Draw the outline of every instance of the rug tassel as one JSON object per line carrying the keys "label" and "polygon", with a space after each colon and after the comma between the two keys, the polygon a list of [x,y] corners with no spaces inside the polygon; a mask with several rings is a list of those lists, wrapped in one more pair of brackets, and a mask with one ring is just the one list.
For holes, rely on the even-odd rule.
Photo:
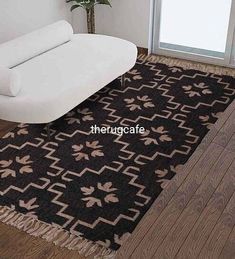
{"label": "rug tassel", "polygon": [[169,66],[174,66],[181,67],[184,69],[189,69],[198,70],[207,73],[211,73],[219,75],[226,75],[230,76],[235,77],[235,69],[219,66],[207,64],[196,62],[180,59],[170,57],[155,55],[153,54],[148,56],[146,55],[141,54],[138,56],[138,60],[143,62],[160,63],[165,64]]}
{"label": "rug tassel", "polygon": [[65,246],[68,245],[69,241],[70,243],[74,237],[73,235],[69,235],[69,237],[59,246],[63,247],[67,247]]}
{"label": "rug tassel", "polygon": [[41,236],[45,234],[50,228],[50,226],[46,224],[44,225],[43,223],[37,230],[36,228],[36,232],[35,230],[31,235],[35,237]]}
{"label": "rug tassel", "polygon": [[81,255],[86,255],[84,254],[88,251],[86,250],[89,250],[92,243],[92,242],[85,240],[85,244],[83,245],[79,251],[80,256]]}
{"label": "rug tassel", "polygon": [[0,217],[0,219],[1,221],[8,216],[11,211],[12,213],[12,210],[10,209],[5,209],[7,210],[3,210],[3,213]]}
{"label": "rug tassel", "polygon": [[27,233],[33,236],[33,233],[37,231],[39,228],[40,230],[40,223],[36,221],[35,224],[35,226],[27,231]]}
{"label": "rug tassel", "polygon": [[63,229],[56,227],[55,227],[48,232],[48,233],[43,236],[43,238],[49,242],[52,242],[55,238],[56,240],[57,235],[58,237],[60,233],[63,232]]}
{"label": "rug tassel", "polygon": [[16,214],[16,212],[12,212],[8,214],[2,221],[2,222],[7,224],[7,222],[13,218]]}
{"label": "rug tassel", "polygon": [[63,234],[63,235],[56,240],[55,240],[52,242],[56,245],[59,245],[60,247],[60,243],[64,241],[64,239],[68,237],[69,234],[66,232],[64,233]]}
{"label": "rug tassel", "polygon": [[95,253],[99,248],[98,244],[93,244],[95,245],[92,245],[85,255],[85,257],[87,257]]}
{"label": "rug tassel", "polygon": [[77,244],[76,243],[75,249],[76,251],[80,251],[83,246],[85,245],[86,241],[87,240],[81,240],[81,242]]}
{"label": "rug tassel", "polygon": [[116,254],[116,251],[114,251],[110,249],[106,248],[102,248],[98,254],[94,256],[94,259],[111,259],[115,258]]}
{"label": "rug tassel", "polygon": [[0,206],[0,221],[4,223],[14,227],[25,232],[31,236],[44,238],[43,239],[61,247],[68,248],[66,249],[77,251],[86,258],[92,256],[96,259],[110,259],[115,257],[116,252],[112,250],[101,246],[91,241],[86,239],[79,235],[72,234],[60,226],[55,224],[53,225],[48,224],[39,220],[33,215],[25,215],[16,211],[12,208],[4,206]]}
{"label": "rug tassel", "polygon": [[6,223],[8,225],[12,226],[20,217],[20,215],[16,214],[13,218]]}
{"label": "rug tassel", "polygon": [[35,220],[34,218],[30,219],[32,218],[27,218],[26,216],[26,219],[24,219],[20,222],[19,223],[16,227],[20,230],[22,230],[26,232],[30,227],[33,227]]}
{"label": "rug tassel", "polygon": [[13,223],[9,225],[13,226],[17,228],[17,226],[24,218],[21,214],[16,220],[15,222],[11,222]]}
{"label": "rug tassel", "polygon": [[65,247],[68,248],[70,250],[74,250],[76,246],[78,243],[79,241],[80,243],[81,239],[82,238],[76,237],[70,244]]}

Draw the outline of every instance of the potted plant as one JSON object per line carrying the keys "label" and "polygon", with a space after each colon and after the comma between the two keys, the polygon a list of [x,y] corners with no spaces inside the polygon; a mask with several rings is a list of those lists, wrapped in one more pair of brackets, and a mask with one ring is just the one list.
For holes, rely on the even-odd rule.
{"label": "potted plant", "polygon": [[73,2],[73,4],[71,8],[71,12],[72,11],[75,9],[80,7],[86,10],[87,16],[87,23],[88,33],[95,33],[95,14],[94,9],[95,5],[100,4],[111,6],[110,1],[111,0],[66,0],[67,3],[72,2]]}

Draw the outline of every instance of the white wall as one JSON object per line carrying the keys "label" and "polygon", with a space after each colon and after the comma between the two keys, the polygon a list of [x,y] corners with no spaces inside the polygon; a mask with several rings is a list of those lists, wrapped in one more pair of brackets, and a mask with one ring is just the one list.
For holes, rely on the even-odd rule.
{"label": "white wall", "polygon": [[69,6],[65,2],[65,0],[0,0],[0,43],[9,40],[43,26],[54,22],[61,19],[65,19],[71,21],[72,16],[69,10]]}
{"label": "white wall", "polygon": [[[231,7],[231,0],[200,0],[194,1],[184,0],[178,1],[166,0],[162,2],[161,24],[160,41],[166,43],[167,43],[195,48],[220,52],[225,52],[227,37]],[[212,10],[211,11],[210,16],[208,20],[208,10]],[[198,15],[200,12],[200,19],[198,19]],[[210,9],[213,5],[213,10]]]}
{"label": "white wall", "polygon": [[[80,9],[75,10],[72,18],[68,4],[65,3],[65,0],[0,0],[0,8],[1,12],[0,19],[0,43],[11,39],[61,19],[65,19],[72,22],[76,32],[87,32],[86,19],[86,14],[84,10]],[[129,40],[141,47],[148,47],[149,21],[150,0],[112,0],[112,8],[102,5],[96,6],[96,28],[97,33],[105,34],[122,38]]]}
{"label": "white wall", "polygon": [[77,9],[73,11],[72,16],[72,22],[75,34],[76,33],[87,33],[87,27],[86,18],[86,14],[85,10],[81,8],[77,8]]}
{"label": "white wall", "polygon": [[[133,42],[140,47],[148,47],[149,27],[150,0],[112,0],[112,8],[102,5],[96,6],[96,32],[99,33],[118,37],[129,40]],[[85,11],[76,9],[73,14],[73,21],[74,27],[77,32],[82,32],[86,31],[86,20]]]}

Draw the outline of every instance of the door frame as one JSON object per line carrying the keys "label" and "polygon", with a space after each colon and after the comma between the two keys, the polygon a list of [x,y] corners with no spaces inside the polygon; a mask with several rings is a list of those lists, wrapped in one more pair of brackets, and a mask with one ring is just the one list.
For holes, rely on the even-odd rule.
{"label": "door frame", "polygon": [[225,53],[225,57],[223,58],[213,57],[200,54],[197,54],[181,51],[166,49],[160,47],[160,32],[161,10],[162,0],[150,0],[150,19],[149,42],[149,55],[150,53],[167,56],[199,62],[230,67],[235,67],[235,64],[231,64],[233,53],[233,44],[235,48],[235,0],[232,0],[232,4],[231,8],[229,26],[227,36],[227,41]]}

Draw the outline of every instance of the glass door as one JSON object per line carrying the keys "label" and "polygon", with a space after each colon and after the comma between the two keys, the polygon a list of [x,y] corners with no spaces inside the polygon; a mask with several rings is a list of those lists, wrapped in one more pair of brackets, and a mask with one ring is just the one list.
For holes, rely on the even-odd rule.
{"label": "glass door", "polygon": [[153,17],[153,42],[152,49],[154,53],[204,62],[229,66],[232,62],[234,27],[235,29],[235,0],[155,0],[153,3],[153,8],[154,12]]}

